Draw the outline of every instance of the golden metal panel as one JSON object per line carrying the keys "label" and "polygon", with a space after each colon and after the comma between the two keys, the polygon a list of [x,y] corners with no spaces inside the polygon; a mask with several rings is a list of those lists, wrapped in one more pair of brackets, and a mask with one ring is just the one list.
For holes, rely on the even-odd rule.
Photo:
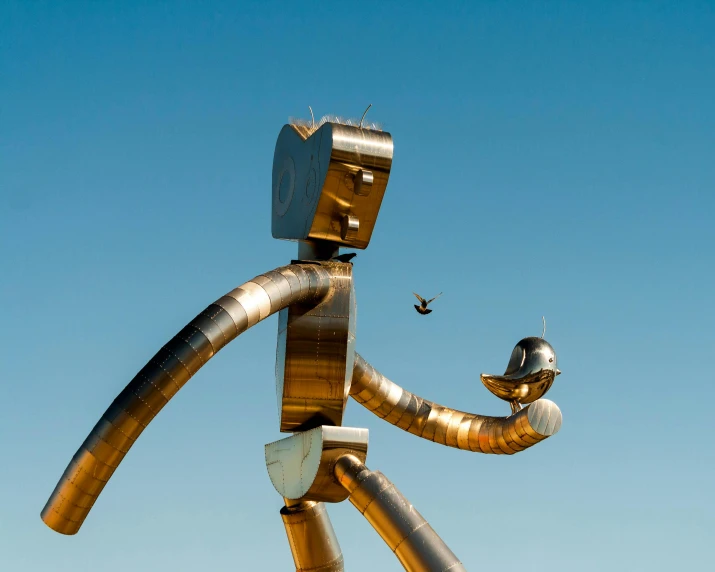
{"label": "golden metal panel", "polygon": [[447,431],[455,411],[448,408],[441,408],[438,414],[439,418],[435,420],[435,428],[433,441],[439,444],[446,444]]}
{"label": "golden metal panel", "polygon": [[307,501],[295,503],[288,501],[280,512],[285,528],[297,572],[342,572],[344,568],[342,552],[324,504],[320,502]]}
{"label": "golden metal panel", "polygon": [[[304,268],[300,266],[293,266],[295,267],[290,267],[291,273],[295,276],[298,281],[299,285],[299,291],[307,291],[310,287],[310,278],[308,274]],[[303,301],[300,297],[296,299],[297,304]]]}
{"label": "golden metal panel", "polygon": [[[90,494],[80,488],[74,481],[66,480],[61,491],[62,497],[68,502],[81,509],[90,510],[97,498],[97,495]],[[72,518],[70,514],[66,516]]]}
{"label": "golden metal panel", "polygon": [[445,571],[454,572],[466,572],[465,568],[450,549],[439,537],[428,523],[416,530],[395,550],[395,554],[407,572]]}
{"label": "golden metal panel", "polygon": [[515,423],[517,430],[521,430],[519,434],[522,439],[527,442],[532,442],[532,444],[536,444],[541,441],[541,436],[533,429],[528,420],[528,416],[525,414],[520,416],[518,413],[513,417],[517,418]]}
{"label": "golden metal panel", "polygon": [[415,396],[414,404],[411,400],[409,407],[411,407],[406,411],[407,415],[412,417],[412,422],[407,430],[414,435],[421,437],[424,432],[425,426],[433,409],[428,406],[422,398]]}
{"label": "golden metal panel", "polygon": [[394,383],[389,389],[382,403],[378,404],[378,405],[374,412],[378,417],[385,418],[392,412],[399,402],[400,398],[402,395],[402,389]]}
{"label": "golden metal panel", "polygon": [[190,322],[189,326],[201,332],[209,342],[212,351],[212,355],[221,349],[227,342],[223,331],[219,325],[212,318],[205,314],[199,314]]}
{"label": "golden metal panel", "polygon": [[110,422],[104,415],[97,423],[91,432],[100,436],[115,448],[122,452],[126,453],[133,444],[135,440],[130,437],[121,431],[121,429]]}
{"label": "golden metal panel", "polygon": [[502,432],[504,425],[503,423],[494,423],[491,428],[491,435],[493,435],[495,441],[498,448],[505,454],[513,454],[516,452],[509,447],[503,437]]}
{"label": "golden metal panel", "polygon": [[474,416],[470,414],[465,414],[461,421],[460,420],[457,436],[457,441],[456,445],[448,442],[448,446],[452,446],[464,450],[471,450],[469,443],[469,436],[470,430]]}
{"label": "golden metal panel", "polygon": [[504,441],[506,445],[509,449],[513,453],[519,452],[526,448],[522,445],[515,441],[512,435],[512,428],[503,424],[501,427],[501,437]]}
{"label": "golden metal panel", "polygon": [[113,447],[98,435],[92,432],[85,440],[83,446],[97,458],[101,462],[111,467],[116,468],[126,454]]}
{"label": "golden metal panel", "polygon": [[491,430],[494,420],[490,418],[485,420],[481,425],[478,437],[479,448],[481,452],[491,454],[502,454],[502,452],[496,445],[490,437]]}
{"label": "golden metal panel", "polygon": [[412,396],[407,392],[406,392],[400,387],[395,384],[395,388],[399,388],[400,396],[397,403],[393,409],[384,419],[388,422],[394,425],[398,425],[403,416]]}
{"label": "golden metal panel", "polygon": [[81,525],[81,523],[70,520],[64,516],[60,515],[53,507],[52,509],[43,510],[42,515],[42,519],[49,527],[57,532],[68,535],[75,534]]}
{"label": "golden metal panel", "polygon": [[151,380],[147,378],[145,374],[141,371],[138,381],[139,382],[134,393],[138,398],[150,408],[153,412],[158,413],[168,401],[167,397],[151,383]]}
{"label": "golden metal panel", "polygon": [[177,336],[189,345],[198,356],[202,364],[208,361],[216,353],[210,339],[202,332],[197,328],[192,325],[195,320],[184,328]]}
{"label": "golden metal panel", "polygon": [[363,405],[371,411],[375,412],[385,400],[389,392],[385,391],[387,387],[382,378],[373,374],[370,380],[370,390],[374,393],[371,397],[363,402]]}
{"label": "golden metal panel", "polygon": [[56,493],[59,501],[59,512],[68,520],[77,522],[86,516],[91,507],[79,506],[71,501],[78,497],[78,495],[74,494],[71,483],[65,483],[65,485],[61,491]]}
{"label": "golden metal panel", "polygon": [[363,516],[369,506],[384,489],[392,485],[381,473],[376,474],[368,470],[366,466],[356,457],[345,455],[337,460],[333,470],[337,480],[350,494],[350,501]]}
{"label": "golden metal panel", "polygon": [[106,483],[115,471],[115,467],[108,466],[95,456],[83,446],[80,447],[72,460],[77,464],[78,464],[89,474],[95,479]]}
{"label": "golden metal panel", "polygon": [[456,447],[458,443],[458,433],[462,420],[467,414],[460,411],[452,411],[451,417],[447,423],[446,426],[445,442],[443,444],[453,447]]}
{"label": "golden metal panel", "polygon": [[136,421],[145,426],[149,424],[156,414],[146,403],[144,403],[136,393],[136,383],[130,388],[124,390],[116,400],[116,405],[123,407]]}
{"label": "golden metal panel", "polygon": [[[470,451],[477,452],[486,452],[481,449],[479,437],[482,431],[482,428],[485,424],[487,420],[485,417],[476,415],[471,420],[468,436],[468,446]],[[488,428],[484,429],[488,431]]]}
{"label": "golden metal panel", "polygon": [[367,507],[363,514],[368,521],[383,539],[393,552],[419,527],[424,525],[425,521],[421,514],[415,509],[407,511],[402,510],[402,496],[393,484],[379,472],[374,472],[362,483],[364,489],[371,479],[379,479],[385,482],[380,487],[380,492],[375,495],[373,501]]}
{"label": "golden metal panel", "polygon": [[[422,409],[427,413],[424,416],[424,422],[421,428],[421,432],[414,432],[414,434],[430,441],[434,441],[435,435],[438,428],[441,427],[439,423],[440,415],[444,410],[441,406],[437,406],[428,409],[426,408]],[[412,433],[412,426],[410,431]]]}
{"label": "golden metal panel", "polygon": [[292,291],[290,283],[284,274],[274,271],[270,271],[262,275],[270,280],[273,285],[275,286],[280,297],[279,303],[282,308],[283,300],[291,299]]}
{"label": "golden metal panel", "polygon": [[299,278],[297,273],[297,269],[294,269],[286,267],[280,274],[285,278],[288,283],[290,290],[290,296],[294,297],[300,294],[301,288],[301,282]]}
{"label": "golden metal panel", "polygon": [[523,449],[528,448],[531,444],[523,439],[519,434],[516,427],[516,423],[508,425],[507,430],[509,437],[512,441]]}
{"label": "golden metal panel", "polygon": [[272,313],[272,306],[271,299],[266,290],[254,281],[258,278],[245,283],[228,295],[236,298],[243,306],[243,299],[247,304],[257,306],[259,310],[259,314],[258,321],[262,320]]}
{"label": "golden metal panel", "polygon": [[178,392],[181,387],[171,376],[169,372],[160,365],[156,359],[152,359],[145,367],[141,369],[137,375],[137,384],[142,382],[150,384],[164,397],[167,402]]}
{"label": "golden metal panel", "polygon": [[176,336],[165,346],[166,351],[171,352],[181,363],[189,375],[184,377],[184,383],[200,369],[204,363],[197,352],[184,340]]}
{"label": "golden metal panel", "polygon": [[242,332],[237,330],[236,324],[234,320],[224,308],[217,304],[211,304],[198,316],[205,316],[211,319],[221,330],[225,340],[219,345],[223,347],[233,339]]}
{"label": "golden metal panel", "polygon": [[177,387],[181,388],[190,378],[192,373],[176,354],[169,346],[171,342],[169,342],[158,352],[153,360],[156,363],[169,375]]}
{"label": "golden metal panel", "polygon": [[271,279],[264,275],[260,275],[253,279],[250,283],[257,285],[263,290],[269,301],[268,313],[273,313],[281,308],[282,296],[278,287]]}
{"label": "golden metal panel", "polygon": [[145,426],[136,419],[121,406],[113,403],[102,416],[110,421],[115,428],[123,434],[135,440],[139,437]]}
{"label": "golden metal panel", "polygon": [[247,311],[241,303],[234,297],[227,295],[214,302],[226,312],[233,322],[236,333],[230,332],[229,336],[231,340],[245,331],[257,322],[260,315],[258,308],[255,304],[251,305],[253,316],[253,320],[249,319]]}
{"label": "golden metal panel", "polygon": [[353,367],[348,368],[353,325],[350,318],[350,311],[354,296],[352,284],[352,264],[336,262],[321,262],[309,266],[305,271],[311,284],[317,284],[320,277],[311,272],[309,268],[322,269],[333,283],[330,292],[319,305],[313,306],[294,304],[282,310],[279,317],[276,370],[276,391],[278,398],[280,431],[285,432],[306,430],[321,425],[341,425],[352,377]]}

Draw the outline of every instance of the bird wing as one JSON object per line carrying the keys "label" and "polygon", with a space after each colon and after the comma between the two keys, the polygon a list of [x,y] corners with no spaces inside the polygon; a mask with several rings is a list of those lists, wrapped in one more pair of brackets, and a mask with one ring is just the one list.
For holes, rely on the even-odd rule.
{"label": "bird wing", "polygon": [[424,299],[416,293],[413,292],[413,293],[417,298],[420,302],[424,304],[425,303],[425,299]]}
{"label": "bird wing", "polygon": [[428,304],[440,297],[443,294],[441,293],[439,294],[433,298],[428,301],[427,300],[427,305]]}

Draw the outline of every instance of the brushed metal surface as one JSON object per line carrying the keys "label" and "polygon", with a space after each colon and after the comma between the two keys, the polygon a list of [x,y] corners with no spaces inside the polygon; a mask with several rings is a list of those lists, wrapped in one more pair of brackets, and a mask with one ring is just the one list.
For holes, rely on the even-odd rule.
{"label": "brushed metal surface", "polygon": [[499,398],[509,402],[513,413],[521,409],[522,404],[531,403],[544,395],[551,387],[556,376],[561,373],[557,366],[557,360],[555,352],[552,346],[542,338],[534,337],[527,337],[518,342],[513,351],[509,361],[504,375],[481,374],[481,379],[486,388]]}
{"label": "brushed metal surface", "polygon": [[328,273],[331,283],[330,293],[318,304],[293,304],[281,311],[279,317],[276,368],[276,391],[278,402],[280,432],[302,431],[321,425],[341,425],[352,377],[355,336],[356,307],[351,264],[325,261],[312,265]]}
{"label": "brushed metal surface", "polygon": [[[383,539],[407,571],[462,571],[463,565],[418,512],[383,474],[366,469],[368,430],[341,426],[348,395],[384,420],[419,437],[442,445],[489,454],[515,454],[558,432],[563,419],[558,406],[543,397],[559,373],[553,348],[541,338],[526,338],[517,344],[503,376],[481,374],[482,383],[496,396],[510,403],[512,416],[492,417],[455,410],[426,400],[391,382],[355,353],[356,301],[350,253],[339,256],[339,246],[365,249],[369,244],[388,182],[393,156],[392,135],[364,125],[365,113],[359,123],[332,118],[283,126],[275,147],[272,183],[272,233],[275,238],[299,241],[297,262],[251,279],[210,305],[163,347],[114,400],[73,457],[42,512],[42,520],[58,533],[76,534],[102,490],[138,437],[163,407],[214,354],[247,329],[275,313],[279,313],[276,359],[276,383],[280,430],[295,434],[265,446],[266,466],[273,485],[286,502],[281,514],[297,571],[337,572],[344,570],[343,556],[323,502],[339,502],[348,497]],[[429,301],[420,298],[419,314],[430,314]]]}
{"label": "brushed metal surface", "polygon": [[284,525],[295,564],[296,572],[342,572],[344,568],[343,556],[324,503],[311,501],[293,502],[288,501],[280,512]]}
{"label": "brushed metal surface", "polygon": [[356,353],[350,395],[358,402],[379,417],[394,425],[419,437],[447,446],[470,451],[492,454],[515,454],[555,434],[561,427],[562,415],[557,405],[546,399],[537,400],[527,407],[508,417],[494,417],[465,412],[448,408],[415,395],[386,378]]}
{"label": "brushed metal surface", "polygon": [[318,304],[330,294],[331,275],[327,269],[313,265],[290,265],[257,277],[235,289],[206,308],[160,350],[124,389],[107,409],[73,457],[42,511],[42,519],[51,529],[64,534],[76,534],[100,493],[135,441],[158,413],[189,379],[218,351],[252,325],[287,306],[298,303],[306,307]]}
{"label": "brushed metal surface", "polygon": [[355,456],[347,454],[338,459],[333,470],[338,482],[350,493],[349,500],[366,519],[390,548],[406,570],[412,572],[422,572],[465,571],[464,567],[459,560],[416,509],[384,475],[378,471],[371,471]]}
{"label": "brushed metal surface", "polygon": [[279,494],[286,499],[295,500],[338,502],[345,500],[348,495],[335,479],[333,475],[333,468],[337,459],[345,454],[351,454],[362,461],[366,459],[368,444],[368,430],[359,428],[320,426],[265,445],[265,460],[268,473],[272,483]]}
{"label": "brushed metal surface", "polygon": [[364,196],[368,196],[371,192],[374,179],[373,172],[362,169],[356,173],[353,180],[354,190],[357,195]]}
{"label": "brushed metal surface", "polygon": [[363,249],[369,244],[389,178],[393,154],[393,143],[390,133],[336,123],[326,122],[314,130],[295,125],[285,125],[279,134],[274,154],[272,184],[273,193],[272,232],[274,238],[293,240],[313,239]]}

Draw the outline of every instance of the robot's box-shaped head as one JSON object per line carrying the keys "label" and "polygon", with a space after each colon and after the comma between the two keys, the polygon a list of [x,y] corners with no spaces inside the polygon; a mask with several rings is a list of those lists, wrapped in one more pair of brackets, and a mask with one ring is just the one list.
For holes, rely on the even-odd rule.
{"label": "robot's box-shaped head", "polygon": [[387,185],[393,154],[393,144],[391,134],[382,131],[327,121],[317,126],[293,124],[285,125],[279,135],[274,154],[272,181],[272,234],[274,238],[293,240],[322,240],[362,250],[368,246]]}

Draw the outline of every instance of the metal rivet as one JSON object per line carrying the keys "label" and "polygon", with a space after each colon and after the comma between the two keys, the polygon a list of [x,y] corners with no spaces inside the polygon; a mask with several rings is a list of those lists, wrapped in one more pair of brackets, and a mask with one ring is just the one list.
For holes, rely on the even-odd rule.
{"label": "metal rivet", "polygon": [[373,172],[368,170],[359,170],[354,177],[354,192],[358,195],[363,196],[367,196],[371,191],[374,179]]}
{"label": "metal rivet", "polygon": [[359,219],[352,215],[343,215],[341,222],[341,238],[344,240],[350,240],[355,239],[359,230]]}

